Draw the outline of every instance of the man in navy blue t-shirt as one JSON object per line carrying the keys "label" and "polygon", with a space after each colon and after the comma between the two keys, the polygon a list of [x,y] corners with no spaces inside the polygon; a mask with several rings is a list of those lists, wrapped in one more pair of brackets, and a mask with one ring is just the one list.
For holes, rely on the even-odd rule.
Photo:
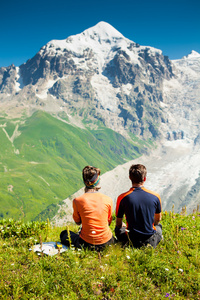
{"label": "man in navy blue t-shirt", "polygon": [[[132,246],[136,248],[139,248],[144,245],[150,244],[155,248],[162,238],[162,225],[159,223],[161,219],[161,200],[159,194],[158,194],[147,189],[143,186],[146,179],[146,175],[147,173],[145,165],[137,164],[131,166],[129,170],[129,177],[132,183],[132,186],[130,190],[120,195],[117,200],[116,209],[116,224],[115,233],[118,240],[124,244],[125,244],[129,241]],[[127,225],[126,227],[122,221],[124,214],[125,214]]]}

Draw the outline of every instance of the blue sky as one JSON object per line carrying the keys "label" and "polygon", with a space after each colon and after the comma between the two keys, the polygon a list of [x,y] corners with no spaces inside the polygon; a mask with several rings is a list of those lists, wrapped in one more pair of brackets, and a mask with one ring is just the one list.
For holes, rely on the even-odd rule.
{"label": "blue sky", "polygon": [[18,66],[34,56],[39,50],[44,45],[52,39],[64,39],[71,35],[77,34],[94,25],[101,21],[108,22],[126,37],[142,45],[151,46],[162,50],[164,55],[168,55],[170,59],[178,59],[194,50],[200,53],[200,0],[95,0],[29,0],[0,0],[0,10],[1,14],[0,21],[0,67],[4,66],[8,66],[13,63]]}

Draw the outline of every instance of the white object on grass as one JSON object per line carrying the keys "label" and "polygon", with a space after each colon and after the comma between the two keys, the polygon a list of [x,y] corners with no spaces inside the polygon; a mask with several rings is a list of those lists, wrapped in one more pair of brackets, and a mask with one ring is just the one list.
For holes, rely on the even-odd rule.
{"label": "white object on grass", "polygon": [[[41,252],[42,253],[51,256],[58,254],[59,252],[62,253],[68,250],[68,247],[64,245],[59,242],[46,242],[42,243],[42,248],[41,250],[41,245],[39,244],[34,245],[33,247],[29,249],[29,251],[33,251],[37,253],[39,256]],[[60,246],[62,247],[58,249],[56,245]]]}

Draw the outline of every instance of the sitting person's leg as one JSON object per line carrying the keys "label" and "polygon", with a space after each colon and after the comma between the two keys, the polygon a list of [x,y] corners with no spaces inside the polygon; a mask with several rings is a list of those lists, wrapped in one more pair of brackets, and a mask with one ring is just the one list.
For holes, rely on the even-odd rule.
{"label": "sitting person's leg", "polygon": [[97,245],[91,244],[86,242],[82,239],[80,237],[79,242],[83,249],[84,248],[89,248],[87,249],[98,251],[98,252],[103,250],[104,248],[105,250],[105,247],[115,243],[115,240],[113,236],[112,237],[110,240],[105,243]]}
{"label": "sitting person's leg", "polygon": [[126,229],[127,228],[123,227],[120,229],[116,227],[115,232],[117,239],[125,244],[127,240],[128,242],[129,240],[129,245],[135,248],[140,248],[149,244],[154,248],[156,248],[156,247],[161,240],[162,238],[162,226],[163,225],[159,224],[155,226],[156,228],[156,232],[152,235],[150,237],[146,237],[146,238],[143,236],[134,232],[128,232],[126,235]]}
{"label": "sitting person's leg", "polygon": [[155,226],[156,228],[157,233],[161,236],[162,239],[162,226],[159,222],[159,224]]}
{"label": "sitting person's leg", "polygon": [[77,234],[71,231],[69,231],[70,236],[69,238],[68,233],[68,231],[66,230],[65,230],[61,232],[60,237],[61,243],[69,247],[70,247],[70,243],[71,244],[76,248],[81,248],[81,246],[79,241],[80,239],[79,234]]}
{"label": "sitting person's leg", "polygon": [[122,226],[121,228],[118,228],[116,225],[115,229],[115,233],[117,240],[123,244],[124,246],[128,241],[128,237],[126,233],[126,227]]}
{"label": "sitting person's leg", "polygon": [[[92,250],[100,251],[104,249],[105,247],[109,245],[114,244],[115,240],[113,236],[112,237],[110,240],[103,244],[97,245],[90,244],[86,242],[82,239],[80,238],[79,234],[77,234],[71,231],[69,231],[70,235],[70,238],[69,238],[67,229],[61,232],[60,237],[61,243],[69,247],[70,247],[70,243],[76,248],[88,248]],[[71,239],[71,243],[70,241]]]}
{"label": "sitting person's leg", "polygon": [[149,239],[145,241],[145,245],[149,244],[154,248],[156,248],[157,244],[158,245],[162,238],[162,226],[163,225],[159,224],[154,227],[156,227],[156,231]]}

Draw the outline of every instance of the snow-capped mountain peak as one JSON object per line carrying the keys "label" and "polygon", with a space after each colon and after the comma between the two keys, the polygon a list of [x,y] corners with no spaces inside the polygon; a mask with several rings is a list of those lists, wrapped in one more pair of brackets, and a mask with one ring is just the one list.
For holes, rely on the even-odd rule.
{"label": "snow-capped mountain peak", "polygon": [[112,26],[111,25],[103,21],[90,28],[88,29],[87,29],[81,33],[76,35],[70,36],[66,39],[62,40],[53,40],[47,43],[47,45],[41,48],[41,52],[48,50],[51,52],[55,52],[56,48],[58,50],[67,50],[76,53],[80,53],[84,51],[88,47],[96,50],[100,47],[101,48],[106,46],[107,43],[107,48],[109,48],[115,44],[127,39],[124,36]]}
{"label": "snow-capped mountain peak", "polygon": [[190,54],[186,56],[185,55],[182,59],[176,60],[173,61],[173,62],[176,66],[176,67],[180,69],[183,74],[186,74],[186,78],[189,74],[192,80],[194,80],[194,76],[196,79],[196,76],[199,77],[200,65],[200,54],[197,52],[193,50],[192,50]]}
{"label": "snow-capped mountain peak", "polygon": [[120,32],[116,30],[113,26],[106,22],[102,21],[101,21],[94,26],[82,32],[82,36],[83,35],[93,38],[96,36],[100,37],[103,40],[111,39],[115,38],[119,39],[121,38],[125,38]]}
{"label": "snow-capped mountain peak", "polygon": [[[69,51],[73,53],[81,54],[85,49],[89,48],[93,50],[93,52],[97,53],[102,50],[107,55],[111,48],[120,48],[127,51],[127,48],[132,44],[136,45],[134,41],[130,40],[122,35],[122,34],[111,25],[107,22],[101,21],[94,26],[90,28],[83,31],[82,33],[70,36],[63,40],[52,40],[40,49],[40,54],[49,52],[52,55],[59,55],[60,51]],[[147,46],[141,46],[137,44],[139,48],[135,48],[134,52],[136,53],[141,50],[146,50],[152,55],[158,54],[162,56],[162,51],[153,47]]]}
{"label": "snow-capped mountain peak", "polygon": [[197,52],[193,50],[192,50],[190,54],[186,56],[183,57],[183,59],[187,59],[200,58],[200,54]]}

